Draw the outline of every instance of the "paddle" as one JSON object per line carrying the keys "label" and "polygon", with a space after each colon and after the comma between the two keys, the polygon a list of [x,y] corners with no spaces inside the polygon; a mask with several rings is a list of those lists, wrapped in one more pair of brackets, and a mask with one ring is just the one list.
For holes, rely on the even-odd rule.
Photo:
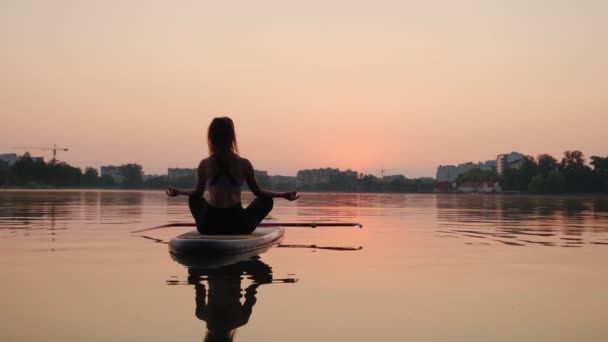
{"label": "paddle", "polygon": [[[360,228],[363,228],[362,224],[358,223],[320,223],[310,222],[308,223],[262,223],[257,226],[260,227],[275,227],[279,226],[284,227],[309,227],[313,228],[320,227],[345,227],[356,226]],[[138,233],[157,229],[173,227],[191,227],[197,225],[193,222],[176,222],[143,229],[133,231],[130,233]]]}

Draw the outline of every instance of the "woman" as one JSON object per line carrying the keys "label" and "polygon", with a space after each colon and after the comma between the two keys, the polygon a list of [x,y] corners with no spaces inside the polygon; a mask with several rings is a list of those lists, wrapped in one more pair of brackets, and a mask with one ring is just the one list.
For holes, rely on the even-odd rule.
{"label": "woman", "polygon": [[[196,187],[191,190],[184,190],[170,187],[166,190],[167,196],[174,197],[180,195],[189,196],[189,206],[196,223],[198,231],[202,234],[247,234],[253,232],[259,223],[266,217],[273,207],[273,198],[281,197],[291,201],[298,199],[299,195],[295,192],[278,193],[261,189],[254,174],[254,169],[250,161],[238,155],[238,148],[233,121],[229,117],[214,118],[208,129],[208,143],[210,156],[200,162],[197,172],[198,178]],[[241,206],[241,188],[245,181],[256,197],[246,209]],[[203,198],[206,189],[208,198]]]}

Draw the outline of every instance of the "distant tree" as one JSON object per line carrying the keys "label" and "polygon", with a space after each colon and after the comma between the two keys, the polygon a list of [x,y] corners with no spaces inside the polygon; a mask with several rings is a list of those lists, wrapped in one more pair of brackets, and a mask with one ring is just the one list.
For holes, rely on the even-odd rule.
{"label": "distant tree", "polygon": [[195,174],[194,176],[190,176],[180,177],[176,179],[174,179],[171,183],[171,185],[180,188],[194,188],[196,184],[197,180],[197,176]]}
{"label": "distant tree", "polygon": [[5,187],[10,186],[12,173],[10,168],[7,162],[0,160],[0,187]]}
{"label": "distant tree", "polygon": [[585,163],[585,159],[584,154],[580,151],[575,151],[565,151],[561,162],[564,169],[569,169],[582,168],[586,166]]}
{"label": "distant tree", "polygon": [[350,176],[345,173],[341,172],[337,174],[330,176],[329,182],[326,186],[326,190],[337,191],[355,191],[357,188],[357,176]]}
{"label": "distant tree", "polygon": [[528,190],[531,192],[538,193],[542,193],[545,191],[546,185],[546,181],[545,177],[541,174],[536,174],[532,179],[528,186]]}
{"label": "distant tree", "polygon": [[45,176],[45,167],[44,163],[38,162],[33,160],[29,152],[26,152],[24,155],[19,157],[16,162],[12,165],[11,170],[15,177],[15,185],[26,185],[38,182]]}
{"label": "distant tree", "polygon": [[80,187],[80,180],[82,176],[82,172],[80,168],[73,167],[68,164],[64,162],[59,162],[55,161],[51,163],[46,164],[44,176],[43,180],[45,184],[62,187]]}
{"label": "distant tree", "polygon": [[98,181],[98,185],[101,187],[106,188],[111,188],[116,187],[117,184],[115,183],[113,178],[112,177],[108,175],[104,175],[104,176],[99,177]]}
{"label": "distant tree", "polygon": [[416,187],[415,182],[409,180],[404,176],[397,176],[392,179],[389,183],[384,182],[383,190],[389,192],[414,192]]}
{"label": "distant tree", "polygon": [[576,192],[583,191],[591,191],[598,190],[593,188],[594,180],[593,173],[591,168],[585,164],[585,158],[583,153],[579,151],[566,151],[562,159],[561,164],[566,180],[566,186],[568,191]]}
{"label": "distant tree", "polygon": [[591,160],[592,160],[590,164],[594,167],[594,171],[599,172],[608,172],[608,157],[591,156]]}
{"label": "distant tree", "polygon": [[81,179],[81,184],[82,186],[93,187],[98,185],[99,174],[98,173],[97,169],[91,167],[87,167],[84,172]]}
{"label": "distant tree", "polygon": [[538,166],[535,161],[533,157],[529,156],[525,156],[521,163],[521,165],[518,169],[516,168],[508,168],[503,172],[502,177],[502,182],[504,190],[509,190],[524,191],[528,190],[528,186],[533,178],[538,172]]}
{"label": "distant tree", "polygon": [[595,176],[594,184],[594,188],[599,191],[608,192],[608,157],[591,156],[591,165],[593,166],[594,178]]}
{"label": "distant tree", "polygon": [[548,154],[541,154],[537,156],[537,162],[539,171],[544,175],[548,175],[550,171],[557,170],[561,169],[560,168],[560,164],[557,159],[552,156]]}
{"label": "distant tree", "polygon": [[169,186],[168,180],[168,176],[157,176],[159,177],[154,177],[150,178],[145,181],[144,182],[144,186],[145,188],[154,189],[163,189]]}
{"label": "distant tree", "polygon": [[565,177],[563,173],[557,170],[554,170],[550,171],[547,177],[547,186],[550,188],[550,192],[557,193],[561,193],[565,191],[566,189],[566,181]]}
{"label": "distant tree", "polygon": [[433,192],[435,187],[434,182],[426,182],[421,180],[417,180],[417,183],[418,181],[420,185],[419,188],[421,192],[430,193],[432,193]]}
{"label": "distant tree", "polygon": [[419,192],[423,191],[422,181],[418,179],[411,179],[404,177],[398,177],[387,183],[389,184],[385,187],[385,191],[392,192]]}
{"label": "distant tree", "polygon": [[565,177],[562,172],[555,170],[551,170],[546,177],[540,173],[534,176],[529,184],[528,189],[530,192],[537,193],[561,193],[565,191],[566,183]]}
{"label": "distant tree", "polygon": [[364,175],[363,177],[359,179],[359,185],[360,191],[365,192],[378,192],[382,191],[382,184],[379,178],[372,175]]}
{"label": "distant tree", "polygon": [[457,176],[456,180],[455,180],[457,184],[461,184],[468,181],[495,181],[499,179],[499,175],[497,173],[495,169],[487,170],[482,170],[479,168],[474,168],[463,173]]}
{"label": "distant tree", "polygon": [[120,166],[120,174],[124,177],[123,186],[129,188],[137,188],[142,186],[143,182],[143,175],[142,166],[138,164],[125,164]]}

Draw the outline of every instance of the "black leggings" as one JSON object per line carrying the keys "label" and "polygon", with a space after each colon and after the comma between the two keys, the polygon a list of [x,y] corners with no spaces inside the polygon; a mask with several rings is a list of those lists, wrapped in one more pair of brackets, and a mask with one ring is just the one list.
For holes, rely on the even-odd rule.
{"label": "black leggings", "polygon": [[210,206],[204,198],[191,196],[189,199],[189,208],[195,220],[197,229],[202,234],[248,234],[254,231],[258,224],[266,217],[273,207],[273,199],[256,197],[247,208],[243,208],[240,203],[228,208],[217,208]]}

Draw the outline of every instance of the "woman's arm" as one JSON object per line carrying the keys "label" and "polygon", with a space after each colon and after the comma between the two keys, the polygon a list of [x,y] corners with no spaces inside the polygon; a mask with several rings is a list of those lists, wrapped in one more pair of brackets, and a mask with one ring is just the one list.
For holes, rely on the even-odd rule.
{"label": "woman's arm", "polygon": [[201,161],[198,167],[197,172],[197,183],[194,189],[185,190],[172,187],[168,187],[166,191],[167,195],[171,197],[176,197],[174,196],[182,195],[200,197],[204,194],[206,183],[206,179],[204,161]]}
{"label": "woman's arm", "polygon": [[243,158],[244,168],[244,176],[248,186],[254,195],[258,197],[267,198],[275,198],[279,197],[284,198],[291,201],[295,200],[299,198],[299,194],[295,191],[291,192],[282,192],[282,193],[265,190],[261,188],[255,176],[254,170],[253,166],[249,160]]}

